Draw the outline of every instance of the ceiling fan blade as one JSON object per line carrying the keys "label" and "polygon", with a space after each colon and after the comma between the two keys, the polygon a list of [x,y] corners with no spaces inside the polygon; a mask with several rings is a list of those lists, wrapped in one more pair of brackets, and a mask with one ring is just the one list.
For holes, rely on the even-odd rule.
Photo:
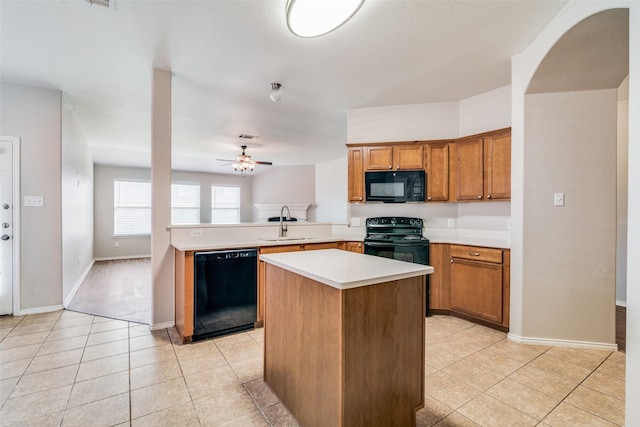
{"label": "ceiling fan blade", "polygon": [[272,165],[272,162],[259,161],[255,161],[256,164],[268,165]]}
{"label": "ceiling fan blade", "polygon": [[237,161],[237,160],[221,159],[215,159],[218,161],[227,162],[236,163]]}

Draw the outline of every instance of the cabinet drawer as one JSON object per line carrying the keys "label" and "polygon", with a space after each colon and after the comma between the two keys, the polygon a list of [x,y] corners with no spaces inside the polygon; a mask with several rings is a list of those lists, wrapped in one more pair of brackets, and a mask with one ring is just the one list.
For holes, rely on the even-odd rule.
{"label": "cabinet drawer", "polygon": [[455,245],[451,245],[450,252],[451,257],[476,260],[501,264],[502,262],[502,250],[500,249],[479,247]]}

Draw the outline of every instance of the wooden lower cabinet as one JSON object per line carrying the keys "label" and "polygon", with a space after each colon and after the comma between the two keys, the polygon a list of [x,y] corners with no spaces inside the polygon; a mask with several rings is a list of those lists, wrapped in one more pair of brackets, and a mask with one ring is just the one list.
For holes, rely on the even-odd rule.
{"label": "wooden lower cabinet", "polygon": [[441,243],[430,243],[430,265],[434,267],[434,273],[429,276],[430,296],[430,309],[433,314],[452,314],[507,331],[509,326],[510,282],[510,250]]}
{"label": "wooden lower cabinet", "polygon": [[430,251],[429,256],[429,264],[434,267],[434,272],[429,277],[429,306],[432,313],[437,314],[441,311],[448,313],[450,309],[449,265],[450,261],[449,248],[450,244],[432,243],[429,247]]}
{"label": "wooden lower cabinet", "polygon": [[508,328],[509,318],[509,251],[499,249],[456,245],[450,245],[450,308],[452,313],[457,313],[483,322]]}
{"label": "wooden lower cabinet", "polygon": [[348,251],[359,253],[364,253],[364,246],[362,242],[345,242],[345,246],[344,249]]}

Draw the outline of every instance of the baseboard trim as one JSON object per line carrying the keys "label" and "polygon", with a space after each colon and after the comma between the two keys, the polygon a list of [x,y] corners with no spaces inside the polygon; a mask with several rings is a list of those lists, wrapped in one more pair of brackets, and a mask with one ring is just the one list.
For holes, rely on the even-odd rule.
{"label": "baseboard trim", "polygon": [[63,305],[51,305],[53,306],[48,306],[26,309],[21,309],[18,313],[14,313],[15,316],[19,316],[37,314],[53,312],[65,309]]}
{"label": "baseboard trim", "polygon": [[95,260],[92,260],[88,265],[86,269],[85,269],[80,277],[69,294],[65,299],[63,303],[65,309],[68,307],[71,301],[77,292],[80,286],[88,274],[95,262]]}
{"label": "baseboard trim", "polygon": [[149,326],[150,330],[153,331],[161,330],[170,328],[174,326],[175,326],[175,322],[171,321],[172,322],[166,322],[150,325]]}
{"label": "baseboard trim", "polygon": [[619,347],[615,343],[613,344],[594,342],[563,340],[548,338],[522,337],[508,332],[507,338],[512,341],[524,344],[563,347],[584,348],[611,351],[617,351]]}
{"label": "baseboard trim", "polygon": [[110,257],[100,257],[94,258],[94,261],[104,261],[121,260],[134,259],[147,258],[151,258],[151,255],[135,255],[133,256]]}
{"label": "baseboard trim", "polygon": [[627,305],[626,301],[622,301],[616,300],[616,306],[627,307]]}

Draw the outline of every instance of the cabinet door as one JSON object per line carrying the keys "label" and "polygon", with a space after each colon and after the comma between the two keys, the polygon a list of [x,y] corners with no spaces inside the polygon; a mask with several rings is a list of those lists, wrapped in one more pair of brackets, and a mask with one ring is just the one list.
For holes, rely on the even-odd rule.
{"label": "cabinet door", "polygon": [[449,143],[444,143],[430,143],[425,146],[425,166],[427,177],[427,201],[449,201]]}
{"label": "cabinet door", "polygon": [[397,146],[393,146],[393,168],[397,170],[404,170],[423,169],[423,145],[399,145]]}
{"label": "cabinet door", "polygon": [[359,253],[363,253],[364,248],[362,242],[346,242],[346,247],[344,248],[348,251]]}
{"label": "cabinet door", "polygon": [[444,244],[430,243],[429,264],[434,267],[434,272],[429,276],[430,308],[436,310],[450,310],[449,263],[450,265],[449,248],[449,244]]}
{"label": "cabinet door", "polygon": [[[266,266],[264,261],[259,261],[258,266],[258,311],[256,327],[264,326],[265,298]],[[301,251],[304,247],[301,245],[282,245],[278,246],[261,247],[258,253],[263,254],[284,252]]]}
{"label": "cabinet door", "polygon": [[510,199],[511,181],[511,139],[510,134],[500,136],[484,138],[485,174],[484,179],[485,198],[491,200],[499,200]]}
{"label": "cabinet door", "polygon": [[482,200],[484,192],[483,187],[483,138],[474,139],[461,141],[456,144],[457,162],[456,200]]}
{"label": "cabinet door", "polygon": [[451,258],[451,310],[496,323],[501,324],[503,320],[502,264],[473,261],[457,258]]}
{"label": "cabinet door", "polygon": [[356,148],[349,148],[348,153],[348,196],[349,202],[360,202],[364,201],[364,148],[360,147]]}
{"label": "cabinet door", "polygon": [[388,170],[392,169],[393,165],[393,150],[392,146],[372,146],[366,148],[365,166],[365,170]]}

